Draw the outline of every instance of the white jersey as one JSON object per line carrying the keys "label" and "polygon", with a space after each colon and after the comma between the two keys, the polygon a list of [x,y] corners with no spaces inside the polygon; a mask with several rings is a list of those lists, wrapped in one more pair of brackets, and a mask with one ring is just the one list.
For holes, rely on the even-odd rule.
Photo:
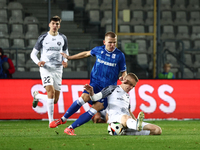
{"label": "white jersey", "polygon": [[130,98],[129,94],[124,91],[121,87],[122,86],[114,86],[112,85],[105,88],[101,91],[103,98],[107,97],[108,101],[107,111],[108,115],[108,116],[115,115],[124,115],[122,114],[130,115],[129,111],[130,107]]}
{"label": "white jersey", "polygon": [[38,50],[41,54],[40,61],[44,61],[45,63],[45,64],[44,68],[49,69],[59,69],[59,70],[63,68],[62,63],[62,62],[64,59],[62,55],[60,53],[62,52],[67,54],[68,55],[69,55],[68,48],[67,40],[66,36],[60,33],[57,34],[59,35],[54,36],[50,35],[48,31],[47,33],[40,35],[34,47],[34,49]]}

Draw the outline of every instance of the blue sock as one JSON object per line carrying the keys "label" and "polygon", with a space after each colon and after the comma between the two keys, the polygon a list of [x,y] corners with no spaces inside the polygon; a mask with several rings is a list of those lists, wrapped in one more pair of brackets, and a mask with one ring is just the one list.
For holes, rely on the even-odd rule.
{"label": "blue sock", "polygon": [[68,109],[64,115],[64,116],[66,119],[70,117],[72,115],[77,111],[79,110],[77,109],[81,109],[80,108],[83,104],[79,101],[81,100],[77,100],[75,101],[74,101],[70,107]]}
{"label": "blue sock", "polygon": [[89,121],[97,112],[95,109],[91,108],[89,109],[91,110],[89,110],[80,116],[79,117],[75,122],[71,125],[74,130],[75,128],[80,126],[85,123]]}

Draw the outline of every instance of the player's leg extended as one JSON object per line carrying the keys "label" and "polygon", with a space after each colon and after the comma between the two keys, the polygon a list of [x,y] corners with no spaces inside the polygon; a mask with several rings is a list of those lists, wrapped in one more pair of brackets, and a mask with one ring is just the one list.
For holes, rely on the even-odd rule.
{"label": "player's leg extended", "polygon": [[85,102],[89,101],[90,99],[89,95],[87,93],[83,93],[80,98],[72,103],[72,104],[68,109],[62,118],[54,121],[49,124],[50,128],[54,128],[61,124],[65,124],[68,118],[72,115],[79,110],[82,105],[86,103]]}
{"label": "player's leg extended", "polygon": [[144,124],[143,130],[150,130],[150,135],[160,135],[162,133],[162,129],[158,126],[153,124],[146,124],[145,126]]}
{"label": "player's leg extended", "polygon": [[[88,92],[85,90],[84,90],[81,96],[78,100],[74,101],[73,103],[69,108],[65,114],[62,118],[63,122],[64,121],[67,119],[79,109],[80,109],[81,106],[87,102],[91,101],[90,100],[90,97]],[[102,88],[98,85],[94,83],[90,83],[90,84],[93,88],[95,93],[99,92],[99,90],[100,92]]]}
{"label": "player's leg extended", "polygon": [[98,111],[102,110],[104,107],[103,103],[97,102],[94,104],[93,104],[92,108],[91,108],[86,112],[80,116],[79,117],[74,123],[64,130],[65,133],[71,135],[76,135],[74,134],[74,130],[77,126],[78,127],[87,122],[90,120],[91,120],[91,119],[97,112]]}
{"label": "player's leg extended", "polygon": [[57,103],[59,99],[60,93],[60,91],[56,90],[55,91],[54,104],[58,104]]}
{"label": "player's leg extended", "polygon": [[72,115],[79,110],[81,106],[90,100],[90,98],[88,94],[87,93],[83,93],[79,99],[73,102],[71,106],[70,106],[63,117],[62,116],[63,121],[67,121],[65,120],[67,119]]}
{"label": "player's leg extended", "polygon": [[47,103],[47,109],[48,113],[49,123],[51,123],[51,122],[55,120],[53,120],[54,106],[54,99],[55,91],[53,85],[48,85],[44,88],[46,89],[48,98]]}
{"label": "player's leg extended", "polygon": [[71,125],[73,129],[74,129],[79,126],[89,121],[90,119],[91,121],[91,119],[96,113],[104,108],[103,103],[97,102],[94,104],[93,105],[88,111],[83,114]]}
{"label": "player's leg extended", "polygon": [[46,88],[47,91],[48,89],[47,95],[45,94],[41,94],[37,92],[39,91],[34,91],[33,96],[34,94],[33,107],[35,108],[37,106],[39,98],[40,99],[45,100],[47,104],[47,109],[48,113],[49,123],[53,121],[53,117],[54,103],[54,97],[53,99],[54,95],[54,89],[52,85],[48,85],[44,88]]}
{"label": "player's leg extended", "polygon": [[162,132],[161,128],[159,126],[152,124],[144,122],[142,122],[142,124],[143,130],[141,131],[139,131],[131,129],[125,129],[125,135],[160,135]]}

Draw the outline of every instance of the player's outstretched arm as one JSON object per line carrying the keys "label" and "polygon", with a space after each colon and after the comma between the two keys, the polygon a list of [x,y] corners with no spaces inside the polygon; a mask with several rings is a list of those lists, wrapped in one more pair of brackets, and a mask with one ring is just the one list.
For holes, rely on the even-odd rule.
{"label": "player's outstretched arm", "polygon": [[81,52],[77,54],[70,56],[66,55],[65,53],[61,53],[61,55],[69,60],[78,59],[85,58],[91,56],[90,51],[83,51],[85,52]]}

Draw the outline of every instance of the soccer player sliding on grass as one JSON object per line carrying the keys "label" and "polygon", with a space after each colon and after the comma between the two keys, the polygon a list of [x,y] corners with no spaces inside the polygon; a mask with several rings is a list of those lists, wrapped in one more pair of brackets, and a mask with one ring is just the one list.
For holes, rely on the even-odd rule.
{"label": "soccer player sliding on grass", "polygon": [[128,92],[135,87],[138,81],[139,81],[137,76],[133,73],[129,73],[123,80],[121,85],[117,86],[111,85],[106,88],[104,88],[101,92],[94,94],[93,87],[87,84],[84,86],[85,90],[89,92],[92,101],[97,101],[100,99],[107,97],[108,104],[107,108],[108,118],[108,122],[106,123],[117,122],[121,123],[124,127],[130,129],[134,129],[132,130],[126,130],[126,134],[129,135],[129,134],[136,135],[160,135],[162,131],[160,127],[156,125],[148,123],[143,122],[144,114],[143,112],[140,112],[137,118],[137,120],[130,110],[130,102]]}
{"label": "soccer player sliding on grass", "polygon": [[129,130],[125,130],[127,131],[127,135],[131,134],[134,135],[160,135],[162,131],[160,127],[156,125],[148,123],[143,122],[144,114],[143,112],[140,112],[136,120],[135,116],[131,113],[130,108],[130,104],[128,92],[135,87],[138,81],[138,77],[134,74],[133,73],[129,73],[129,74],[125,76],[123,81],[121,85],[117,86],[118,85],[111,85],[105,88],[99,92],[95,94],[94,93],[93,87],[87,84],[84,86],[85,90],[89,93],[91,99],[94,103],[100,99],[108,97],[107,98],[108,105],[107,107],[108,119],[108,123],[114,122],[118,122],[122,124],[125,128],[132,129],[129,133]]}

